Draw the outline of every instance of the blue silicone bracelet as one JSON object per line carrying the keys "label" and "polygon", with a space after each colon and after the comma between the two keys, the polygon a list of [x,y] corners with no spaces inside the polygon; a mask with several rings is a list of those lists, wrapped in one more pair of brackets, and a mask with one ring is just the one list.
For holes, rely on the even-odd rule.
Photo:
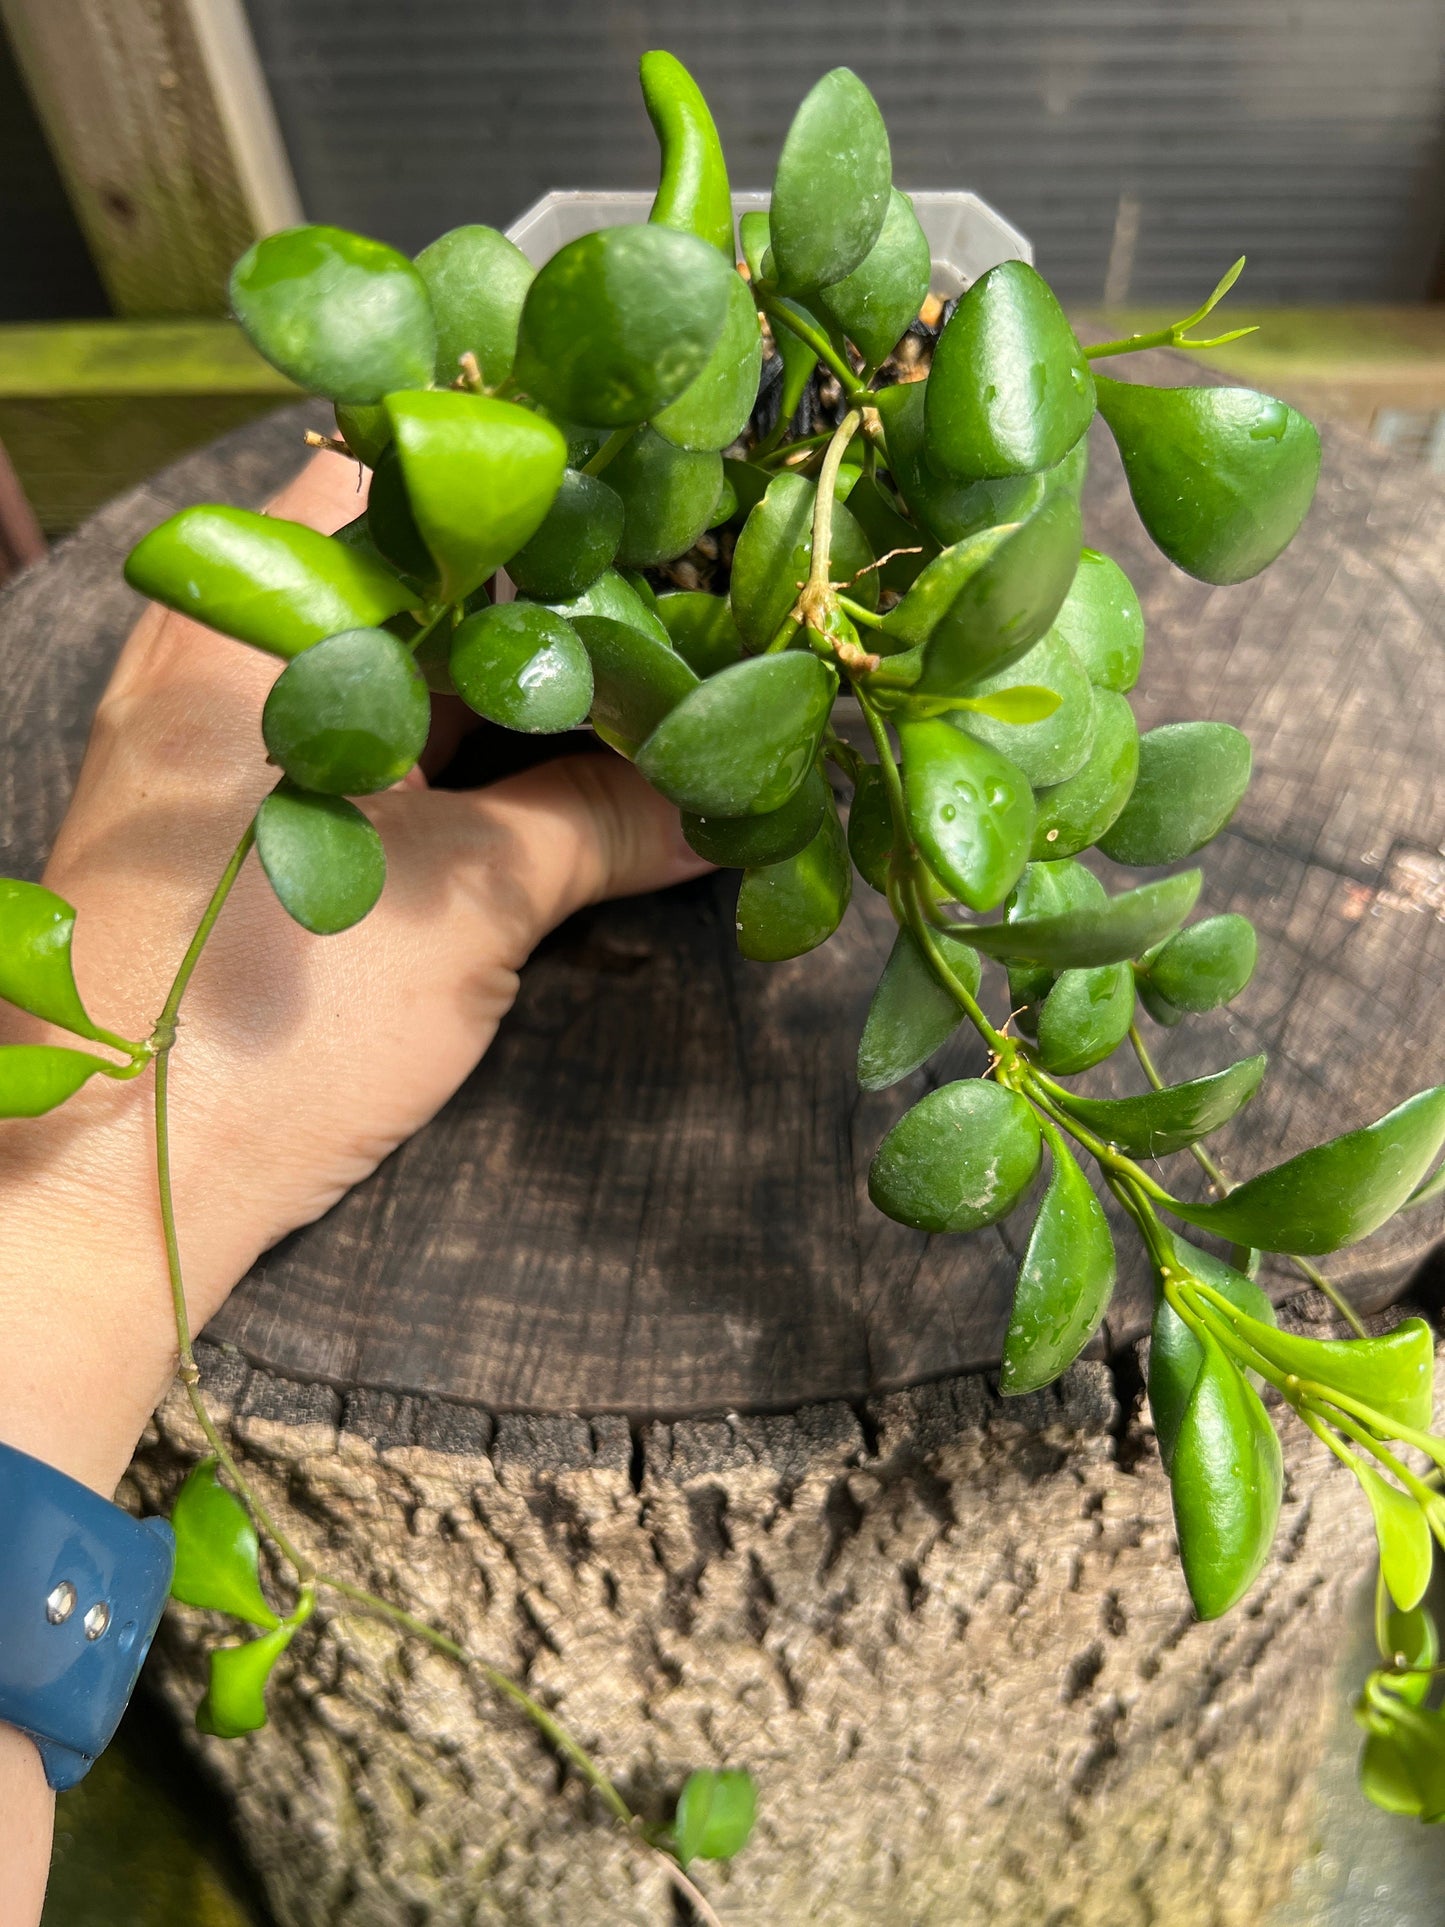
{"label": "blue silicone bracelet", "polygon": [[113,1736],[134,1687],[164,1609],[175,1565],[175,1537],[165,1519],[138,1519],[42,1461],[0,1442],[0,1721],[24,1731],[38,1744],[49,1785],[59,1791],[78,1782]]}

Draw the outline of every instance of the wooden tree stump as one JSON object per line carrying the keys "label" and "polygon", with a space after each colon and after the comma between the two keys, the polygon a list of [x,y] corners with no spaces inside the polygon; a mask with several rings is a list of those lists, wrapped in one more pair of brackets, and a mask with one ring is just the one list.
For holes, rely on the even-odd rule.
{"label": "wooden tree stump", "polygon": [[[730,1927],[798,1920],[1049,1927],[1239,1927],[1258,1922],[1303,1856],[1347,1602],[1367,1571],[1368,1524],[1343,1472],[1286,1423],[1286,1508],[1273,1560],[1248,1604],[1215,1626],[1194,1625],[1173,1552],[1168,1494],[1137,1392],[1150,1286],[1125,1237],[1120,1290],[1096,1352],[1050,1393],[1004,1405],[990,1391],[1018,1251],[1012,1226],[969,1240],[926,1239],[872,1213],[862,1183],[886,1125],[929,1084],[983,1068],[966,1041],[892,1093],[859,1097],[851,1057],[892,926],[866,889],[836,941],[796,965],[758,967],[736,957],[728,877],[576,917],[540,951],[489,1059],[430,1127],[320,1222],[267,1255],[208,1334],[206,1380],[267,1496],[331,1565],[440,1624],[552,1703],[644,1812],[659,1818],[694,1765],[747,1763],[761,1782],[761,1822],[745,1857],[710,1882]],[[1089,538],[1130,570],[1151,620],[1140,723],[1210,715],[1252,734],[1257,777],[1234,825],[1206,857],[1205,912],[1241,908],[1260,926],[1261,973],[1230,1013],[1159,1034],[1160,1067],[1175,1080],[1267,1047],[1274,1074],[1219,1151],[1245,1172],[1382,1111],[1445,1067],[1445,818],[1436,789],[1445,741],[1445,494],[1338,432],[1313,518],[1277,569],[1246,587],[1213,591],[1172,572],[1139,532],[1106,440],[1085,504]],[[282,1924],[668,1922],[672,1905],[657,1865],[610,1832],[521,1722],[450,1665],[375,1624],[328,1612],[300,1640],[269,1730],[240,1743],[196,1742],[235,1795],[246,1836]],[[8,873],[36,875],[68,795],[95,699],[136,606],[118,571],[129,543],[170,509],[197,498],[258,502],[296,466],[301,410],[246,429],[111,506],[0,599],[0,719]],[[1432,1290],[1427,1260],[1443,1224],[1437,1205],[1342,1257],[1333,1269],[1365,1307]],[[164,1504],[200,1442],[172,1399],[132,1474],[147,1503]],[[179,1709],[195,1704],[206,1627],[191,1613],[168,1621],[152,1670]],[[1112,1065],[1089,1088],[1139,1088]]]}

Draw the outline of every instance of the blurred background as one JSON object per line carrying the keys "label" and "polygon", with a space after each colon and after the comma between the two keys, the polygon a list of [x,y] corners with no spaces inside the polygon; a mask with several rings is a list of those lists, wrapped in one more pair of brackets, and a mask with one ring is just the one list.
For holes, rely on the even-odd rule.
{"label": "blurred background", "polygon": [[[125,487],[291,394],[226,319],[226,272],[256,236],[304,218],[354,227],[412,252],[452,225],[477,220],[503,226],[550,187],[652,187],[656,152],[635,82],[637,57],[650,45],[671,48],[691,67],[715,108],[737,188],[766,187],[793,106],[821,71],[844,62],[864,76],[888,116],[900,186],[974,188],[1031,237],[1039,265],[1077,319],[1124,333],[1187,313],[1241,252],[1250,265],[1221,326],[1260,321],[1263,332],[1215,357],[1215,363],[1445,474],[1445,0],[714,0],[553,0],[546,7],[454,0],[0,0],[0,578]],[[242,1927],[262,1916],[218,1814],[143,1699],[100,1769],[62,1805],[48,1927]],[[1371,1904],[1322,1888],[1289,1919],[1350,1927],[1438,1918],[1390,1884],[1436,1883],[1352,1797],[1354,1734],[1340,1737],[1341,1825],[1377,1828],[1359,1854],[1376,1884]]]}

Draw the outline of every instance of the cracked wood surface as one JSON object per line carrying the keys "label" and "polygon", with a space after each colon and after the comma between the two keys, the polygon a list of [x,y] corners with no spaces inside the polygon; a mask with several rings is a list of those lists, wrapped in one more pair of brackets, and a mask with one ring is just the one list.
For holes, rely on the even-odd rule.
{"label": "cracked wood surface", "polygon": [[[213,1328],[257,1364],[322,1382],[468,1400],[493,1410],[659,1413],[780,1408],[883,1390],[996,1361],[1027,1216],[972,1239],[926,1238],[879,1217],[865,1199],[866,1163],[884,1130],[929,1084],[983,1069],[981,1048],[962,1038],[894,1092],[860,1096],[851,1069],[866,1004],[892,938],[886,906],[862,885],[839,937],[787,966],[753,965],[735,953],[732,873],[655,898],[603,907],[573,920],[537,953],[490,1057],[435,1121],[319,1223],[267,1254]],[[1273,571],[1240,588],[1213,590],[1181,576],[1152,549],[1133,516],[1110,443],[1100,432],[1085,508],[1089,540],[1117,556],[1140,586],[1151,642],[1135,704],[1142,726],[1199,715],[1235,722],[1253,737],[1256,777],[1232,828],[1206,854],[1201,914],[1239,908],[1260,927],[1257,980],[1230,1011],[1153,1034],[1162,1070],[1175,1081],[1266,1047],[1274,1065],[1262,1095],[1214,1144],[1231,1171],[1244,1174],[1382,1112],[1445,1068],[1445,1005],[1437,994],[1445,952],[1445,805],[1439,788],[1445,721],[1445,490],[1341,431],[1328,432],[1321,496],[1302,534]],[[251,426],[110,506],[0,600],[0,717],[5,871],[36,874],[73,780],[96,695],[137,603],[118,576],[125,548],[165,513],[195,498],[258,502],[295,467],[302,411]],[[1333,1268],[1364,1305],[1396,1296],[1442,1234],[1443,1202],[1340,1257]],[[1106,1338],[1116,1346],[1143,1329],[1150,1287],[1128,1234]],[[1099,1094],[1142,1087],[1122,1061],[1084,1079]],[[1177,380],[1180,363],[1148,356],[1129,372]],[[1182,1188],[1198,1189],[1187,1157],[1168,1167]],[[1003,981],[993,972],[989,1007],[1003,1015]],[[1102,868],[1117,888],[1141,875]]]}

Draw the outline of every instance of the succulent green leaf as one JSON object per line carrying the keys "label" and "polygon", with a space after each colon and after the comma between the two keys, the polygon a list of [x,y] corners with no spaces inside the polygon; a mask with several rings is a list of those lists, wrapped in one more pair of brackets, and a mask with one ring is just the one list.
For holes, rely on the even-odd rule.
{"label": "succulent green leaf", "polygon": [[1391,1693],[1412,1705],[1420,1705],[1429,1696],[1433,1682],[1423,1669],[1433,1669],[1439,1662],[1439,1636],[1434,1618],[1426,1606],[1418,1605],[1407,1611],[1391,1610],[1386,1613],[1386,1637],[1384,1643],[1391,1656],[1410,1668],[1423,1670],[1412,1675],[1404,1674],[1391,1677],[1389,1683]]}
{"label": "succulent green leaf", "polygon": [[769,219],[771,246],[779,286],[786,292],[806,292],[835,284],[858,268],[879,238],[890,205],[891,157],[884,119],[865,84],[849,69],[840,67],[823,76],[801,103],[785,139],[773,183]]}
{"label": "succulent green leaf", "polygon": [[1125,572],[1109,557],[1087,547],[1082,550],[1074,580],[1055,620],[1055,629],[1068,641],[1096,687],[1121,693],[1133,688],[1138,680],[1144,655],[1145,627],[1139,599]]}
{"label": "succulent green leaf", "polygon": [[1106,899],[1105,904],[1062,914],[1023,918],[997,925],[966,925],[967,940],[989,956],[1046,964],[1055,969],[1080,968],[1128,960],[1175,930],[1196,902],[1202,879],[1200,871],[1190,870]]}
{"label": "succulent green leaf", "polygon": [[1213,1203],[1171,1203],[1168,1208],[1185,1221],[1263,1250],[1317,1255],[1357,1242],[1385,1223],[1407,1198],[1445,1144],[1445,1085],[1417,1094],[1374,1123],[1313,1148],[1249,1180]]}
{"label": "succulent green leaf", "polygon": [[637,766],[652,785],[676,804],[698,814],[734,817],[775,811],[797,790],[814,761],[837,688],[836,674],[812,653],[788,652],[744,659],[701,683],[670,711],[637,753]]}
{"label": "succulent green leaf", "polygon": [[1134,866],[1167,864],[1193,853],[1217,836],[1232,817],[1248,785],[1253,758],[1248,738],[1228,724],[1203,721],[1164,725],[1145,733],[1140,739],[1138,773],[1134,789],[1123,811],[1099,844],[1113,861]]}
{"label": "succulent green leaf", "polygon": [[598,230],[566,245],[543,266],[532,283],[523,308],[514,378],[520,387],[567,419],[613,428],[644,421],[681,394],[704,369],[723,330],[734,271],[716,248],[692,235],[651,223]]}
{"label": "succulent green leaf", "polygon": [[264,800],[256,816],[257,852],[270,884],[286,912],[306,929],[317,935],[336,934],[363,918],[379,898],[385,879],[385,858],[381,840],[371,822],[352,804],[338,797],[310,793],[284,782]]}
{"label": "succulent green leaf", "polygon": [[1036,791],[1036,815],[1031,857],[1035,860],[1073,856],[1093,845],[1114,824],[1131,794],[1137,777],[1140,737],[1131,707],[1124,696],[1096,685],[1094,695],[1095,732],[1092,748],[1083,766],[1068,780]]}
{"label": "succulent green leaf", "polygon": [[364,794],[391,787],[413,767],[426,743],[430,725],[430,702],[427,687],[408,648],[384,630],[369,628],[342,632],[303,652],[289,663],[268,693],[261,726],[269,758],[303,789],[338,795]]}
{"label": "succulent green leaf", "polygon": [[648,220],[696,236],[719,248],[732,264],[734,243],[732,206],[724,154],[713,117],[698,85],[679,59],[665,50],[650,50],[641,57],[639,73],[644,102],[661,148],[661,179]]}
{"label": "succulent green leaf", "polygon": [[1433,1541],[1427,1516],[1415,1499],[1380,1476],[1360,1456],[1354,1466],[1355,1473],[1369,1501],[1376,1531],[1382,1576],[1398,1610],[1408,1613],[1421,1603],[1433,1573]]}
{"label": "succulent green leaf", "polygon": [[1445,1164],[1442,1164],[1430,1177],[1423,1179],[1411,1193],[1402,1209],[1412,1209],[1431,1201],[1445,1191]]}
{"label": "succulent green leaf", "polygon": [[518,590],[540,599],[556,601],[579,596],[615,560],[622,538],[624,511],[620,498],[605,480],[567,469],[549,511],[531,538],[507,561],[507,570]]}
{"label": "succulent green leaf", "polygon": [[1184,929],[1144,960],[1151,986],[1173,1009],[1183,1012],[1203,1012],[1223,1006],[1240,994],[1252,978],[1257,958],[1257,938],[1253,925],[1243,916],[1231,913],[1201,921]]}
{"label": "succulent green leaf", "polygon": [[965,1232],[982,1228],[1010,1212],[1034,1177],[1040,1160],[1042,1139],[1035,1112],[1020,1094],[979,1078],[950,1083],[928,1094],[896,1123],[882,1141],[869,1172],[869,1194],[874,1204],[893,1220],[930,1232]]}
{"label": "succulent green leaf", "polygon": [[727,599],[700,591],[681,591],[660,596],[657,610],[677,652],[699,676],[707,678],[741,660],[745,650]]}
{"label": "succulent green leaf", "polygon": [[822,826],[830,798],[828,783],[815,765],[788,801],[770,813],[730,817],[682,812],[683,833],[691,848],[710,862],[726,867],[754,869],[780,863],[798,854],[812,842]]}
{"label": "succulent green leaf", "polygon": [[[733,559],[730,596],[733,615],[743,639],[753,650],[764,650],[789,617],[809,572],[812,546],[812,523],[816,484],[800,475],[785,472],[772,480],[761,502],[751,511],[739,537]],[[845,505],[834,502],[829,569],[834,582],[848,582],[875,559],[860,529]],[[860,577],[848,594],[870,609],[877,605],[876,571]]]}
{"label": "succulent green leaf", "polygon": [[858,774],[849,813],[847,834],[850,853],[858,872],[873,889],[886,895],[889,858],[892,850],[894,827],[885,781],[877,765],[867,763]]}
{"label": "succulent green leaf", "polygon": [[425,388],[432,379],[436,361],[437,332],[425,280],[406,257],[387,245],[335,227],[310,224],[272,234],[255,243],[237,262],[230,279],[230,303],[247,336],[267,360],[306,390],[348,404],[376,403],[393,390]]}
{"label": "succulent green leaf", "polygon": [[516,404],[457,390],[388,395],[386,402],[412,513],[439,571],[443,600],[460,601],[510,558],[537,532],[557,495],[566,465],[566,442],[558,428],[537,414]]}
{"label": "succulent green leaf", "polygon": [[927,381],[895,384],[878,391],[874,398],[886,433],[889,469],[908,510],[919,525],[937,544],[953,545],[986,528],[1026,521],[1050,494],[1061,490],[1078,498],[1087,464],[1087,437],[1082,437],[1057,466],[1040,474],[964,483],[939,474],[929,461],[925,439]]}
{"label": "succulent green leaf", "polygon": [[553,606],[577,631],[592,662],[594,684],[591,722],[603,739],[629,758],[675,704],[698,685],[698,678],[672,646],[665,626],[617,570],[608,569],[579,597]]}
{"label": "succulent green leaf", "polygon": [[38,1045],[4,1045],[0,1047],[0,1118],[36,1117],[51,1111],[76,1093],[92,1074],[105,1069],[105,1061],[93,1054],[62,1047]]}
{"label": "succulent green leaf", "polygon": [[1068,914],[1080,910],[1101,907],[1109,902],[1107,893],[1097,877],[1082,864],[1073,860],[1052,859],[1029,862],[1005,906],[1005,919],[1012,923]]}
{"label": "succulent green leaf", "polygon": [[738,220],[738,240],[753,283],[760,282],[766,278],[764,263],[770,248],[770,231],[768,214],[760,209],[742,213]]}
{"label": "succulent green leaf", "polygon": [[[774,340],[782,365],[781,387],[779,391],[778,418],[786,430],[793,421],[818,362],[818,356],[803,338],[775,317]],[[800,304],[778,297],[777,306],[812,326],[817,331],[826,333],[826,326]]]}
{"label": "succulent green leaf", "polygon": [[1057,1129],[1045,1124],[1052,1164],[1050,1180],[1031,1233],[1016,1285],[1011,1317],[1004,1343],[999,1388],[1006,1396],[1034,1392],[1057,1378],[1077,1357],[1103,1320],[1116,1280],[1116,1258],[1107,1219],[1089,1182]]}
{"label": "succulent green leaf", "polygon": [[723,461],[724,483],[732,488],[736,504],[732,515],[729,519],[741,525],[753,508],[761,501],[772,478],[770,472],[747,461],[742,461],[725,456]]}
{"label": "succulent green leaf", "polygon": [[1127,1035],[1134,1013],[1134,976],[1127,962],[1082,969],[1064,970],[1045,996],[1037,1021],[1039,1057],[1044,1069],[1058,1075],[1073,1075],[1107,1058]]}
{"label": "succulent green leaf", "polygon": [[219,504],[185,508],[150,532],[131,552],[125,564],[125,580],[138,591],[221,632],[286,658],[341,630],[377,625],[420,602],[417,592],[363,550],[294,522]]}
{"label": "succulent green leaf", "polygon": [[722,484],[721,457],[715,452],[689,450],[674,446],[648,426],[637,431],[608,466],[607,482],[622,504],[625,519],[617,553],[617,566],[622,569],[644,569],[686,553],[708,527]]}
{"label": "succulent green leaf", "polygon": [[374,468],[381,453],[391,442],[390,420],[380,402],[369,404],[336,404],[335,413],[338,432],[353,455],[367,466]]}
{"label": "succulent green leaf", "polygon": [[732,1769],[701,1769],[690,1775],[677,1802],[673,1830],[678,1860],[685,1869],[693,1859],[727,1860],[739,1853],[746,1844],[755,1822],[757,1789],[749,1772]]}
{"label": "succulent green leaf", "polygon": [[1267,1327],[1255,1328],[1250,1315],[1235,1321],[1253,1347],[1282,1370],[1341,1393],[1373,1408],[1385,1422],[1427,1431],[1432,1423],[1434,1340],[1429,1324],[1418,1318],[1407,1319],[1388,1333],[1361,1339],[1317,1340]]}
{"label": "succulent green leaf", "polygon": [[378,457],[369,488],[366,521],[368,538],[383,561],[408,580],[418,585],[418,598],[435,596],[439,585],[438,568],[413,514],[402,463],[394,442],[389,442]]}
{"label": "succulent green leaf", "polygon": [[[942,985],[911,931],[901,927],[870,1004],[858,1050],[857,1075],[860,1088],[873,1092],[893,1086],[929,1060],[956,1030],[964,1015],[955,996]],[[954,972],[972,996],[978,993],[982,963],[977,953],[956,937],[939,931],[936,937]]]}
{"label": "succulent green leaf", "polygon": [[651,418],[654,429],[668,441],[688,450],[718,451],[730,445],[743,432],[757,400],[762,363],[762,340],[759,314],[747,284],[735,272],[730,278],[723,330],[701,371],[680,395]]}
{"label": "succulent green leaf", "polygon": [[1206,1335],[1202,1341],[1203,1359],[1180,1424],[1170,1470],[1175,1521],[1184,1576],[1198,1615],[1205,1620],[1220,1617],[1244,1596],[1264,1565],[1276,1530],[1283,1487],[1282,1456],[1277,1435],[1255,1391],[1215,1341]]}
{"label": "succulent green leaf", "polygon": [[[1020,769],[1034,788],[1046,787],[1066,781],[1084,766],[1092,749],[1096,728],[1094,690],[1075,654],[1056,629],[1051,629],[1010,667],[983,678],[971,688],[967,706],[954,714],[955,725],[996,749]],[[1008,718],[978,707],[979,701],[997,701],[1017,683],[1052,693],[1055,699],[1042,715]]]}
{"label": "succulent green leaf", "polygon": [[[1386,1732],[1371,1732],[1366,1741],[1361,1764],[1361,1787],[1367,1798],[1384,1810],[1408,1815],[1433,1824],[1445,1819],[1445,1712],[1405,1703],[1399,1704]],[[1403,1702],[1403,1696],[1396,1692],[1392,1697]]]}
{"label": "succulent green leaf", "polygon": [[264,1693],[271,1673],[294,1635],[294,1625],[284,1624],[258,1638],[237,1646],[214,1649],[209,1656],[209,1685],[196,1713],[196,1727],[203,1733],[224,1739],[235,1738],[264,1727],[267,1721]]}
{"label": "succulent green leaf", "polygon": [[435,373],[438,386],[448,386],[457,379],[463,354],[474,354],[485,382],[494,389],[510,377],[515,360],[520,316],[535,270],[521,250],[499,231],[485,225],[466,225],[448,231],[421,251],[414,263],[427,287],[435,317],[437,338]]}
{"label": "succulent green leaf", "polygon": [[1032,839],[1034,809],[1032,793],[1022,773],[999,752],[956,729],[946,718],[899,721],[898,734],[902,755],[904,796],[910,830],[932,872],[972,909],[982,911],[1000,904],[1022,874]]}
{"label": "succulent green leaf", "polygon": [[[1180,1426],[1205,1356],[1198,1340],[1161,1291],[1157,1294],[1151,1337],[1147,1386],[1150,1411],[1166,1472],[1171,1468]],[[1179,1239],[1169,1239],[1175,1277],[1190,1276],[1209,1285],[1263,1327],[1274,1325],[1275,1309],[1258,1285],[1221,1259]]]}
{"label": "succulent green leaf", "polygon": [[1211,1075],[1133,1097],[1117,1099],[1090,1098],[1071,1092],[1060,1102],[1099,1136],[1137,1159],[1166,1157],[1209,1135],[1235,1116],[1260,1088],[1267,1065],[1266,1055],[1258,1054]]}
{"label": "succulent green leaf", "polygon": [[1313,424],[1282,402],[1244,388],[1158,388],[1097,378],[1098,406],[1119,447],[1134,503],[1148,533],[1167,557],[1187,573],[1212,584],[1234,584],[1256,575],[1277,557],[1298,530],[1313,498],[1320,467],[1320,443]]}
{"label": "succulent green leaf", "polygon": [[191,1470],[174,1502],[170,1521],[176,1538],[176,1561],[170,1596],[194,1607],[226,1613],[260,1627],[274,1629],[280,1621],[266,1600],[260,1584],[258,1538],[249,1514],[241,1503],[219,1480],[217,1459],[209,1456]]}
{"label": "succulent green leaf", "polygon": [[963,295],[936,345],[928,384],[926,434],[929,457],[941,473],[965,481],[1033,474],[1057,465],[1084,435],[1095,412],[1094,380],[1083,351],[1048,285],[1028,263],[1010,259],[986,271]]}
{"label": "succulent green leaf", "polygon": [[72,947],[76,913],[73,907],[44,886],[18,879],[0,877],[0,998],[28,1013],[94,1042],[102,1036],[83,1006],[73,975]]}
{"label": "succulent green leaf", "polygon": [[737,904],[737,936],[742,956],[771,963],[803,954],[825,941],[839,925],[851,896],[852,873],[844,833],[830,793],[821,826],[811,842],[793,858],[749,870],[744,873]]}
{"label": "succulent green leaf", "polygon": [[959,709],[1017,728],[1042,721],[1053,715],[1061,706],[1061,698],[1055,689],[1036,684],[1013,684],[1005,674],[1000,680],[1006,685],[992,693],[983,693],[957,699]]}
{"label": "succulent green leaf", "polygon": [[518,601],[484,608],[465,618],[451,637],[450,674],[457,693],[478,714],[507,728],[528,733],[554,733],[579,727],[592,706],[594,688],[591,661],[576,630],[557,612],[537,603]]}
{"label": "succulent green leaf", "polygon": [[930,246],[908,197],[894,187],[879,235],[871,250],[851,273],[816,293],[815,304],[822,316],[851,340],[871,367],[883,362],[915,318],[929,291],[932,264]]}

